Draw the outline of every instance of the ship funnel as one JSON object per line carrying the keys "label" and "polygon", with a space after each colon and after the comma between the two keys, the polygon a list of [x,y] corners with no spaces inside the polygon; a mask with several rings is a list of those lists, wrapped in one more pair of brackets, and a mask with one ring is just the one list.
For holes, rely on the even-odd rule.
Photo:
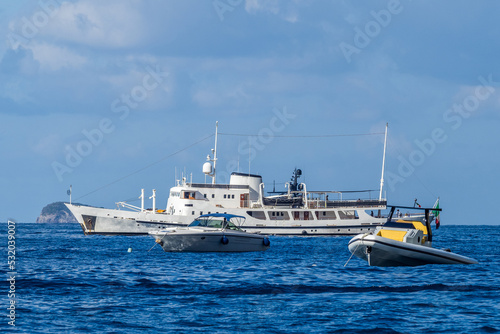
{"label": "ship funnel", "polygon": [[262,177],[259,175],[243,173],[236,172],[232,172],[230,178],[230,185],[249,185],[249,195],[250,193],[249,199],[252,201],[259,201],[260,184],[262,183]]}

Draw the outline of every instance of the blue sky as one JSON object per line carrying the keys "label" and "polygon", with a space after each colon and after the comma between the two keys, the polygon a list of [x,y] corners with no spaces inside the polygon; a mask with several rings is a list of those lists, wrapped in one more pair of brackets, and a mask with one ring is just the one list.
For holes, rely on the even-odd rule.
{"label": "blue sky", "polygon": [[[74,201],[111,208],[115,202],[139,197],[141,187],[150,195],[153,188],[157,188],[157,203],[163,207],[176,176],[185,171],[194,181],[203,182],[202,166],[214,143],[215,122],[219,120],[219,183],[234,169],[262,174],[269,191],[275,179],[278,189],[289,179],[294,168],[301,168],[309,190],[358,190],[379,188],[385,123],[389,122],[385,190],[389,203],[411,206],[416,197],[421,205],[432,206],[439,195],[443,209],[442,224],[499,224],[496,215],[499,157],[500,68],[498,64],[500,3],[489,1],[281,1],[277,0],[163,1],[68,1],[44,0],[11,2],[0,5],[0,86],[1,222],[10,218],[33,223],[46,203],[69,200],[66,191],[72,184]],[[373,134],[362,136],[333,136],[348,134]]]}

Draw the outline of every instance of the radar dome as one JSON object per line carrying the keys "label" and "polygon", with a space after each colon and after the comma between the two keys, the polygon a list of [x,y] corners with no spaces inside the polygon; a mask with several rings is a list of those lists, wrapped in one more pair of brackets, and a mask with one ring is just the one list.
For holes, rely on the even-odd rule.
{"label": "radar dome", "polygon": [[209,162],[205,162],[203,165],[203,173],[208,175],[211,174],[212,174],[212,164]]}

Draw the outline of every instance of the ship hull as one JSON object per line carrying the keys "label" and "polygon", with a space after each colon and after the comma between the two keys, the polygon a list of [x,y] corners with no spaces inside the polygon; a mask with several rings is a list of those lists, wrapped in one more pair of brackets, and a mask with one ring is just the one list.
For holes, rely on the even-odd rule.
{"label": "ship hull", "polygon": [[[123,210],[117,210],[75,205],[65,203],[76,218],[86,235],[146,235],[150,232],[160,231],[167,228],[185,226],[191,223],[195,217],[182,215],[172,215],[164,213],[155,213],[151,211],[138,212]],[[246,232],[268,235],[297,236],[350,236],[371,231],[385,222],[385,218],[375,218],[368,215],[362,216],[358,219],[340,220],[261,220],[248,216],[245,209],[225,209],[228,213],[245,216],[247,221],[242,227]]]}
{"label": "ship hull", "polygon": [[150,212],[136,212],[124,210],[117,210],[75,205],[66,203],[67,208],[71,211],[82,228],[84,234],[89,235],[97,234],[100,235],[148,235],[148,233],[162,230],[168,228],[188,225],[188,223],[178,222],[172,221],[168,215],[164,214],[157,214]]}
{"label": "ship hull", "polygon": [[265,237],[248,233],[234,233],[218,231],[214,232],[195,231],[185,230],[177,230],[174,232],[155,232],[151,234],[166,252],[243,252],[264,251],[269,248],[269,241],[265,242]]}

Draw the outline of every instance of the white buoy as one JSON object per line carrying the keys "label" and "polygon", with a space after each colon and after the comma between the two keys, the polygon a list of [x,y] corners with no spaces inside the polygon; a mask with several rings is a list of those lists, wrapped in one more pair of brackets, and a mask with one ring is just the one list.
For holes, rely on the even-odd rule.
{"label": "white buoy", "polygon": [[131,253],[132,252],[132,248],[129,247],[128,249],[128,253]]}

